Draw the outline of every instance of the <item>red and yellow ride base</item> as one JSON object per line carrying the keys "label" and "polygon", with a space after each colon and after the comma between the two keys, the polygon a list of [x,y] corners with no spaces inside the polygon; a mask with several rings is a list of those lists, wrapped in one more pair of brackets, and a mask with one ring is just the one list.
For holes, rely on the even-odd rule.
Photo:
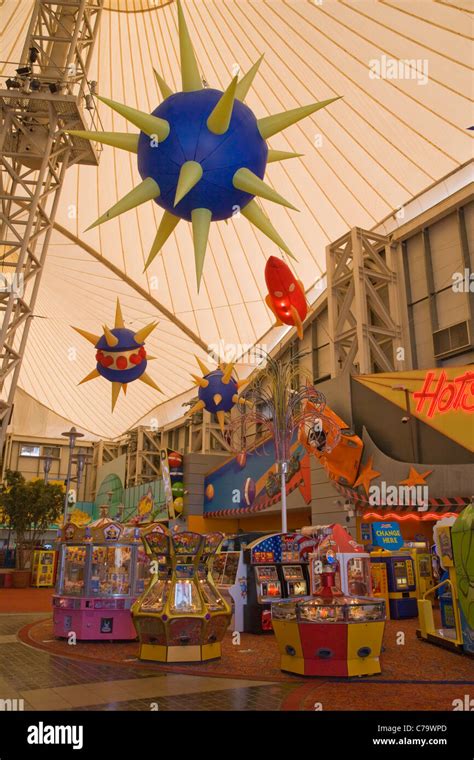
{"label": "red and yellow ride base", "polygon": [[385,621],[358,623],[325,623],[314,624],[295,621],[283,621],[273,620],[273,626],[281,657],[281,670],[308,676],[333,676],[346,677],[379,674],[381,670],[379,657],[381,652]]}

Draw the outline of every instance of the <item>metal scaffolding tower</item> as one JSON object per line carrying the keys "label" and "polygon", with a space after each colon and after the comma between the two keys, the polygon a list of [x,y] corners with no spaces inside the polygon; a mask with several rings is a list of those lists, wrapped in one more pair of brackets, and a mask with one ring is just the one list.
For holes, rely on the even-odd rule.
{"label": "metal scaffolding tower", "polygon": [[0,248],[1,279],[0,291],[0,452],[2,451],[10,418],[23,355],[25,350],[49,242],[66,170],[73,164],[98,165],[97,145],[65,135],[64,129],[94,129],[96,117],[93,100],[94,83],[88,82],[88,74],[99,25],[104,0],[64,0],[60,2],[36,0],[20,62],[11,63],[11,71],[0,83]]}
{"label": "metal scaffolding tower", "polygon": [[411,368],[411,354],[402,266],[401,268],[399,244],[393,245],[388,237],[357,228],[352,230],[326,248],[328,303],[328,323],[331,345],[331,373],[333,377],[345,371],[367,374],[392,371]]}

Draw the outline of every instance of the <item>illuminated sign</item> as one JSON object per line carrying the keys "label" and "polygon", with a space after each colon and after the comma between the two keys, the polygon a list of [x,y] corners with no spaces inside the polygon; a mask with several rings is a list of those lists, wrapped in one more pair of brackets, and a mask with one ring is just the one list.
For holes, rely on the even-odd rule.
{"label": "illuminated sign", "polygon": [[421,390],[413,392],[413,398],[417,400],[416,413],[424,412],[425,402],[428,406],[426,413],[427,417],[431,418],[436,414],[442,414],[452,410],[462,410],[469,413],[474,411],[474,371],[467,371],[451,380],[447,378],[446,372],[443,370],[437,380],[433,371],[427,373]]}
{"label": "illuminated sign", "polygon": [[374,522],[372,525],[372,545],[389,550],[398,550],[403,546],[404,540],[401,534],[400,527],[397,522]]}

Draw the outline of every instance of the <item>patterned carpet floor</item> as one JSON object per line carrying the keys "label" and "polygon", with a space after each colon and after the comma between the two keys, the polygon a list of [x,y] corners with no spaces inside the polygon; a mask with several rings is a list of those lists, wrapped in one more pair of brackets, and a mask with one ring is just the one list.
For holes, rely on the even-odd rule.
{"label": "patterned carpet floor", "polygon": [[[279,665],[279,655],[275,638],[272,634],[261,636],[241,633],[239,645],[233,644],[232,635],[228,633],[223,642],[223,650],[221,659],[203,663],[164,664],[138,660],[138,642],[79,642],[71,646],[65,640],[53,638],[52,618],[30,624],[20,630],[19,636],[23,642],[56,655],[89,661],[146,667],[149,671],[164,671],[203,675],[286,682],[307,681],[301,677],[281,672]],[[419,640],[416,636],[417,620],[393,621],[387,621],[384,638],[384,650],[381,657],[382,671],[380,675],[359,678],[343,682],[370,683],[397,683],[411,689],[410,684],[465,684],[474,686],[474,660]],[[310,679],[313,683],[324,679]]]}

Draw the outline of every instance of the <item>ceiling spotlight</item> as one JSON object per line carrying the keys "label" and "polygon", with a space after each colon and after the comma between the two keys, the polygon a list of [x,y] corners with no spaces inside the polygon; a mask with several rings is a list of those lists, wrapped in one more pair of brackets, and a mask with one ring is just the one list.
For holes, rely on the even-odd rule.
{"label": "ceiling spotlight", "polygon": [[58,92],[59,92],[59,85],[56,83],[49,83],[48,86],[51,93],[54,94]]}
{"label": "ceiling spotlight", "polygon": [[31,90],[35,91],[39,91],[41,87],[41,83],[39,79],[35,78],[31,80],[30,84]]}
{"label": "ceiling spotlight", "polygon": [[17,79],[7,78],[6,83],[7,89],[20,89],[21,85],[21,84]]}
{"label": "ceiling spotlight", "polygon": [[27,66],[20,67],[16,69],[16,74],[17,72],[18,76],[23,77],[29,76],[31,72],[31,68],[29,65]]}
{"label": "ceiling spotlight", "polygon": [[37,61],[39,54],[40,51],[36,47],[32,46],[29,50],[29,61],[32,65],[33,64]]}
{"label": "ceiling spotlight", "polygon": [[93,96],[89,93],[85,95],[85,108],[90,111],[94,111],[94,103]]}

